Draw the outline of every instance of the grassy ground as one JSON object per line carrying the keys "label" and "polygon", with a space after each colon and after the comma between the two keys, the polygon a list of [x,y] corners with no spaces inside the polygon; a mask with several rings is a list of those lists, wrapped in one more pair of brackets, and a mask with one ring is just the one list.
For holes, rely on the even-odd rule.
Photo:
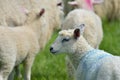
{"label": "grassy ground", "polygon": [[120,55],[120,21],[115,21],[110,23],[104,22],[103,23],[104,37],[102,42],[100,46],[100,49],[102,49],[106,51],[115,55]]}
{"label": "grassy ground", "polygon": [[[65,63],[65,54],[56,55],[52,55],[49,51],[49,47],[52,42],[53,42],[57,35],[57,32],[55,32],[52,37],[48,44],[46,46],[44,50],[39,53],[41,54],[38,54],[35,60],[32,70],[32,80],[67,80],[67,77]],[[104,33],[104,37],[102,42],[100,46],[100,48],[111,53],[115,55],[120,55],[120,22],[119,23],[118,21],[109,23],[105,22],[103,23]]]}

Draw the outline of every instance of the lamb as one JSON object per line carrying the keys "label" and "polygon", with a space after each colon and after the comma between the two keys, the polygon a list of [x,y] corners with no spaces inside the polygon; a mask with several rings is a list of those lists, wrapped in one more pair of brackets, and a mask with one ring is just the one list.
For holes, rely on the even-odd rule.
{"label": "lamb", "polygon": [[44,26],[42,23],[42,22],[44,19],[44,15],[42,14],[46,11],[43,9],[41,9],[38,13],[37,11],[39,10],[32,10],[28,15],[28,19],[27,19],[25,24],[23,26],[15,27],[6,27],[0,26],[0,56],[0,79],[3,80],[7,80],[8,77],[10,73],[11,73],[15,66],[17,66],[21,63],[25,64],[24,65],[24,72],[25,76],[24,74],[24,80],[30,80],[31,70],[32,65],[35,57],[39,51],[40,49],[39,45],[39,41],[40,37],[39,38],[40,33],[40,29],[43,25]]}
{"label": "lamb", "polygon": [[[24,10],[29,11],[27,12],[31,12],[32,9],[38,9],[42,7],[44,7],[46,11],[46,13],[44,15],[44,19],[42,19],[42,25],[45,25],[39,29],[41,30],[40,33],[41,34],[38,34],[40,38],[39,41],[40,49],[43,49],[50,38],[55,28],[56,29],[60,29],[60,25],[63,18],[64,13],[63,12],[59,7],[60,7],[60,5],[56,5],[62,1],[53,0],[51,4],[51,1],[49,0],[16,0],[18,1],[14,0],[10,0],[12,1],[4,0],[6,1],[0,1],[1,6],[0,11],[0,15],[3,15],[1,16],[0,17],[0,23],[1,23],[0,25],[10,27],[19,27],[19,25],[23,25],[25,23],[26,19],[28,16],[24,14]],[[10,3],[13,5],[8,5]],[[46,33],[43,31],[46,30]],[[18,71],[17,74],[19,75]]]}
{"label": "lamb", "polygon": [[67,2],[71,5],[75,6],[79,8],[87,9],[88,10],[92,10],[102,18],[102,19],[107,18],[107,20],[111,21],[112,20],[120,20],[120,5],[119,7],[120,1],[118,0],[74,0],[76,1],[69,2]]}
{"label": "lamb", "polygon": [[[32,8],[39,9],[39,7],[44,7],[46,11],[44,15],[44,19],[42,19],[42,25],[44,25],[40,27],[40,33],[38,34],[40,38],[39,40],[40,50],[44,49],[44,48],[46,44],[50,38],[52,34],[55,29],[60,29],[60,25],[63,18],[64,13],[63,13],[62,9],[61,11],[62,6],[57,4],[61,3],[61,1],[58,1],[58,2],[55,0],[54,0],[52,4],[50,1],[46,0],[45,0],[41,2],[41,0],[32,1],[34,0],[32,0],[31,3]],[[26,5],[22,5],[23,7],[23,13],[24,11],[24,10],[28,12],[29,12],[32,10],[26,7],[24,6]],[[21,75],[18,69],[18,67],[16,67],[17,69],[16,73],[17,73],[18,78],[21,78]]]}
{"label": "lamb", "polygon": [[106,52],[105,51],[96,49],[90,46],[86,40],[83,36],[84,31],[85,27],[85,24],[81,24],[76,26],[78,27],[74,29],[64,30],[60,31],[58,36],[54,43],[52,44],[50,48],[50,52],[54,54],[63,53],[67,53],[70,59],[72,64],[73,64],[76,75],[75,73],[75,79],[78,80],[120,80],[120,58],[119,56],[115,56]]}
{"label": "lamb", "polygon": [[[99,48],[99,46],[101,42],[103,37],[102,24],[101,20],[94,12],[82,9],[76,9],[72,11],[71,11],[66,17],[62,24],[62,29],[70,29],[75,28],[75,25],[77,25],[81,23],[84,23],[86,26],[85,31],[83,35],[84,37],[91,46],[95,48]],[[66,60],[68,72],[68,76],[70,79],[71,80],[72,80],[73,76],[72,78],[72,74],[74,74],[74,69],[72,69],[72,66],[70,62],[68,57],[66,57]]]}

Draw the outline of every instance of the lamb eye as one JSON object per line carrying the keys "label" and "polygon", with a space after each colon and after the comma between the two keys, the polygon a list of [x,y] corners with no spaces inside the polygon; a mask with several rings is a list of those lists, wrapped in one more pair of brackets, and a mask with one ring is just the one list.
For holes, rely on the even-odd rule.
{"label": "lamb eye", "polygon": [[63,42],[61,43],[69,41],[71,39],[67,38],[65,38],[61,41]]}
{"label": "lamb eye", "polygon": [[58,6],[62,6],[62,2],[61,2],[56,5]]}

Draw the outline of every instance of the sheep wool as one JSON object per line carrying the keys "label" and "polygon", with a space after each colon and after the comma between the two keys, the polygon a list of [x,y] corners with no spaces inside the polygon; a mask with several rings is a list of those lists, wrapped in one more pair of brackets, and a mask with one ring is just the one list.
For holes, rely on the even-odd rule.
{"label": "sheep wool", "polygon": [[87,41],[92,47],[97,48],[98,48],[100,43],[101,43],[103,36],[103,32],[101,19],[97,16],[94,12],[82,9],[76,9],[72,11],[66,16],[66,17],[62,24],[62,29],[70,29],[75,28],[75,25],[77,25],[81,23],[84,23],[86,26],[85,30],[83,34],[83,35]]}
{"label": "sheep wool", "polygon": [[[12,1],[6,0],[2,1],[2,0],[0,2],[0,25],[5,26],[11,27],[15,27],[25,24],[25,22],[28,16],[24,13],[24,9],[25,10],[28,12],[29,12],[33,9],[36,9],[45,8],[46,12],[44,15],[44,19],[45,18],[42,22],[43,22],[44,27],[41,27],[41,31],[40,35],[41,39],[39,42],[40,43],[40,47],[42,50],[45,46],[47,42],[50,38],[55,28],[56,29],[60,29],[60,26],[64,16],[63,7],[62,0],[52,0],[52,4],[50,0],[16,0],[18,1],[14,0],[10,0]],[[44,30],[46,30],[47,33],[45,34]],[[56,5],[59,3],[61,3],[61,5]]]}
{"label": "sheep wool", "polygon": [[[37,33],[37,38],[38,36],[40,37],[39,40],[39,45],[40,49],[43,49],[45,46],[47,42],[50,38],[55,28],[56,29],[60,29],[60,25],[64,15],[63,10],[60,9],[61,5],[58,6],[57,4],[62,2],[62,0],[52,0],[52,2],[49,0],[16,0],[18,1],[14,0],[10,0],[12,1],[6,0],[2,1],[2,0],[0,2],[0,25],[4,27],[6,26],[9,27],[18,27],[22,25],[26,24],[26,19],[28,19],[28,17],[29,17],[27,13],[31,12],[33,8],[34,9],[37,9],[44,8],[46,11],[44,15],[44,17],[40,22],[41,26],[40,28],[36,28],[37,24],[40,25],[37,23],[35,26],[34,24],[31,28],[35,31],[33,32]],[[26,13],[24,12],[25,10],[26,12]],[[24,35],[23,33],[22,35]],[[18,72],[17,74],[19,74]]]}
{"label": "sheep wool", "polygon": [[106,18],[108,18],[106,19],[110,21],[113,20],[120,20],[120,5],[119,7],[120,1],[118,0],[77,0],[73,1],[69,4],[71,5],[75,6],[74,5],[78,8],[84,8],[82,9],[92,10],[103,19]]}
{"label": "sheep wool", "polygon": [[[25,75],[24,80],[31,80],[31,68],[34,61],[35,56],[36,56],[40,49],[39,45],[39,41],[40,37],[39,38],[40,32],[40,30],[43,25],[42,26],[42,21],[44,20],[43,16],[44,9],[38,10],[34,9],[36,10],[32,10],[28,15],[29,16],[26,22],[23,26],[15,27],[6,27],[0,26],[0,65],[1,63],[0,68],[0,78],[1,76],[3,80],[7,80],[8,78],[8,77],[12,71],[13,70],[15,69],[13,68],[20,65],[20,63],[24,63],[24,68],[23,66],[25,73],[24,73]],[[43,15],[38,15],[41,14]]]}
{"label": "sheep wool", "polygon": [[21,10],[22,6],[18,4],[16,0],[10,0],[12,1],[7,0],[3,0],[5,1],[0,0],[0,25],[4,26],[8,26],[11,27],[23,25],[25,21],[27,16],[23,13],[22,12]]}
{"label": "sheep wool", "polygon": [[[76,75],[79,75],[79,77],[77,77],[77,80],[81,79],[84,80],[95,80],[93,79],[96,75],[97,76],[98,71],[102,65],[104,60],[105,62],[108,58],[109,59],[113,57],[110,53],[109,55],[108,53],[101,50],[94,49],[92,50],[91,50],[85,53],[86,54],[82,57],[81,58],[80,63],[79,63],[77,71],[81,71],[76,73],[78,74]],[[90,77],[93,76],[92,78]]]}
{"label": "sheep wool", "polygon": [[103,3],[94,5],[94,10],[96,14],[97,14],[102,18],[107,18],[109,21],[114,20],[120,20],[120,4],[119,6],[120,2],[119,0],[104,0],[104,2]]}

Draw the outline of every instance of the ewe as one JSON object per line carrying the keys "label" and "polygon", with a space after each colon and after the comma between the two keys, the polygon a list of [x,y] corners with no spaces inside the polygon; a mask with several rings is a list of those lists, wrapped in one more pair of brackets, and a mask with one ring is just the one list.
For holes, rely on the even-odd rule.
{"label": "ewe", "polygon": [[39,38],[40,33],[40,29],[43,25],[42,26],[42,22],[44,18],[43,16],[42,16],[44,12],[44,9],[41,9],[38,13],[37,10],[35,10],[31,11],[28,15],[28,20],[27,18],[26,24],[22,25],[24,26],[14,27],[2,27],[1,25],[0,30],[0,79],[3,80],[7,80],[8,77],[10,73],[11,73],[15,66],[17,66],[21,63],[25,64],[24,65],[24,72],[25,70],[24,75],[25,73],[24,78],[24,80],[30,80],[31,72],[31,68],[35,57],[39,50],[39,42],[40,36]]}
{"label": "ewe", "polygon": [[104,18],[102,19],[106,18],[110,21],[111,20],[117,19],[120,20],[120,7],[119,3],[120,5],[120,0],[77,0],[69,2],[68,1],[69,4],[75,6],[79,8],[87,9],[88,10],[92,10],[102,18]]}
{"label": "ewe", "polygon": [[92,47],[97,48],[98,48],[100,43],[101,43],[103,36],[102,23],[100,17],[99,19],[99,15],[98,17],[94,12],[85,10],[83,9],[76,9],[72,11],[66,16],[66,17],[62,24],[62,29],[71,29],[77,27],[74,25],[77,25],[81,23],[84,23],[86,25],[85,32],[84,31],[83,35],[87,41]]}
{"label": "ewe", "polygon": [[76,74],[75,75],[76,80],[120,80],[120,57],[116,56],[114,56],[104,51],[95,49],[89,45],[82,35],[84,31],[85,26],[83,25],[85,24],[81,24],[79,27],[79,28],[68,30],[63,30],[59,32],[59,35],[55,41],[51,46],[50,51],[54,54],[60,53],[63,52],[67,53],[70,58],[72,65],[73,63],[74,69]]}
{"label": "ewe", "polygon": [[[77,27],[74,25],[77,25],[81,23],[84,23],[86,26],[85,30],[83,34],[83,36],[90,45],[95,48],[98,48],[101,42],[103,37],[102,24],[101,20],[94,12],[85,10],[83,9],[76,9],[72,11],[66,16],[66,17],[62,24],[62,29],[68,29]],[[71,79],[73,72],[74,74],[71,63],[69,61],[69,57],[66,58],[67,63],[68,75],[70,79]]]}

